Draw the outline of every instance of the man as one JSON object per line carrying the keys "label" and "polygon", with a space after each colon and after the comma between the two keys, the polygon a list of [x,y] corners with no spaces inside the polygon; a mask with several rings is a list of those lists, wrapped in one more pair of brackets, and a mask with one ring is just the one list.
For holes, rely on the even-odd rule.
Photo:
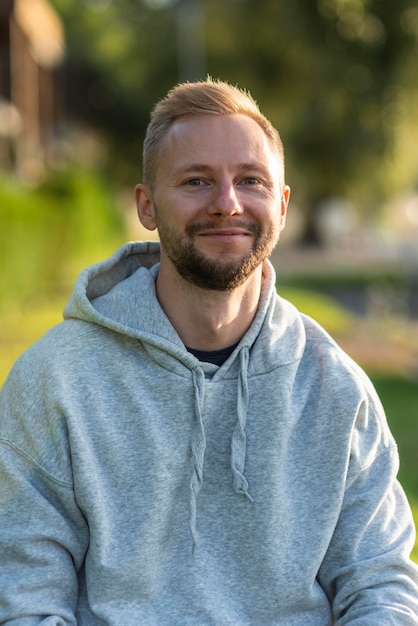
{"label": "man", "polygon": [[139,220],[150,230],[158,228],[161,243],[129,243],[108,260],[82,272],[64,315],[65,319],[19,359],[3,389],[1,401],[0,623],[13,625],[236,626],[418,625],[418,575],[409,555],[414,539],[413,521],[405,496],[396,479],[399,458],[379,401],[367,377],[318,325],[276,294],[274,271],[268,259],[284,226],[289,197],[280,137],[248,94],[225,83],[209,80],[176,86],[154,109],[144,146],[144,182],[135,189]]}

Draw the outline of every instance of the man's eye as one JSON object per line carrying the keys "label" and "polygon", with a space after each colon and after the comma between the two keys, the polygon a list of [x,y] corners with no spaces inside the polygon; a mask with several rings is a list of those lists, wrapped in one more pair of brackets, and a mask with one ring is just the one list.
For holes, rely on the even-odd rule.
{"label": "man's eye", "polygon": [[202,179],[198,178],[193,178],[186,181],[185,184],[189,186],[202,186],[204,183]]}
{"label": "man's eye", "polygon": [[254,177],[248,177],[243,180],[243,184],[248,185],[256,185],[260,184],[260,180],[258,178]]}

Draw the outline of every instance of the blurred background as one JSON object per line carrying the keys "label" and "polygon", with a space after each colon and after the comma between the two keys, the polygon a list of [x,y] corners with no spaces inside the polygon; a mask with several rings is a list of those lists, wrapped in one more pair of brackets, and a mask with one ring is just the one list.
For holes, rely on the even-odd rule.
{"label": "blurred background", "polygon": [[85,265],[102,259],[127,240],[150,237],[137,224],[132,189],[141,179],[142,141],[152,106],[176,82],[203,78],[208,74],[250,90],[263,111],[280,131],[285,146],[287,181],[292,190],[287,228],[272,259],[277,271],[279,292],[317,319],[370,374],[382,398],[401,453],[401,476],[418,520],[418,5],[413,0],[158,0],[0,0],[0,385],[18,355],[61,317],[61,311],[76,276]]}

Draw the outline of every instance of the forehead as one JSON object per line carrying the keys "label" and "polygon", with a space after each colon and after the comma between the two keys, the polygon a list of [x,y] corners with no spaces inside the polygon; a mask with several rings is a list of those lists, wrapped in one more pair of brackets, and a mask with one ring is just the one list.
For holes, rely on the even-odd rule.
{"label": "forehead", "polygon": [[259,161],[269,161],[273,158],[276,162],[280,157],[267,136],[257,122],[248,116],[239,114],[223,115],[206,115],[201,114],[185,116],[175,121],[171,126],[162,144],[161,156],[163,161],[171,160],[194,159],[198,157],[203,160],[214,161],[231,160],[245,155]]}

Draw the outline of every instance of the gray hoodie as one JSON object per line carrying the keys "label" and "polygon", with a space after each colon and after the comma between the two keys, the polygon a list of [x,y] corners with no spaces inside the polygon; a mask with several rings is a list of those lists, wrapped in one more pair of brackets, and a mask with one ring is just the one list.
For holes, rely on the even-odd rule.
{"label": "gray hoodie", "polygon": [[125,246],[110,259],[85,270],[80,276],[64,313],[65,321],[50,331],[18,360],[1,392],[0,410],[0,623],[18,626],[78,624],[82,626],[328,626],[332,624],[364,626],[418,625],[418,574],[408,556],[414,541],[414,528],[408,503],[396,477],[399,458],[380,403],[368,378],[316,323],[276,294],[274,268],[266,261],[262,296],[253,324],[222,367],[197,361],[185,348],[154,295],[160,248],[154,243],[134,243]]}

